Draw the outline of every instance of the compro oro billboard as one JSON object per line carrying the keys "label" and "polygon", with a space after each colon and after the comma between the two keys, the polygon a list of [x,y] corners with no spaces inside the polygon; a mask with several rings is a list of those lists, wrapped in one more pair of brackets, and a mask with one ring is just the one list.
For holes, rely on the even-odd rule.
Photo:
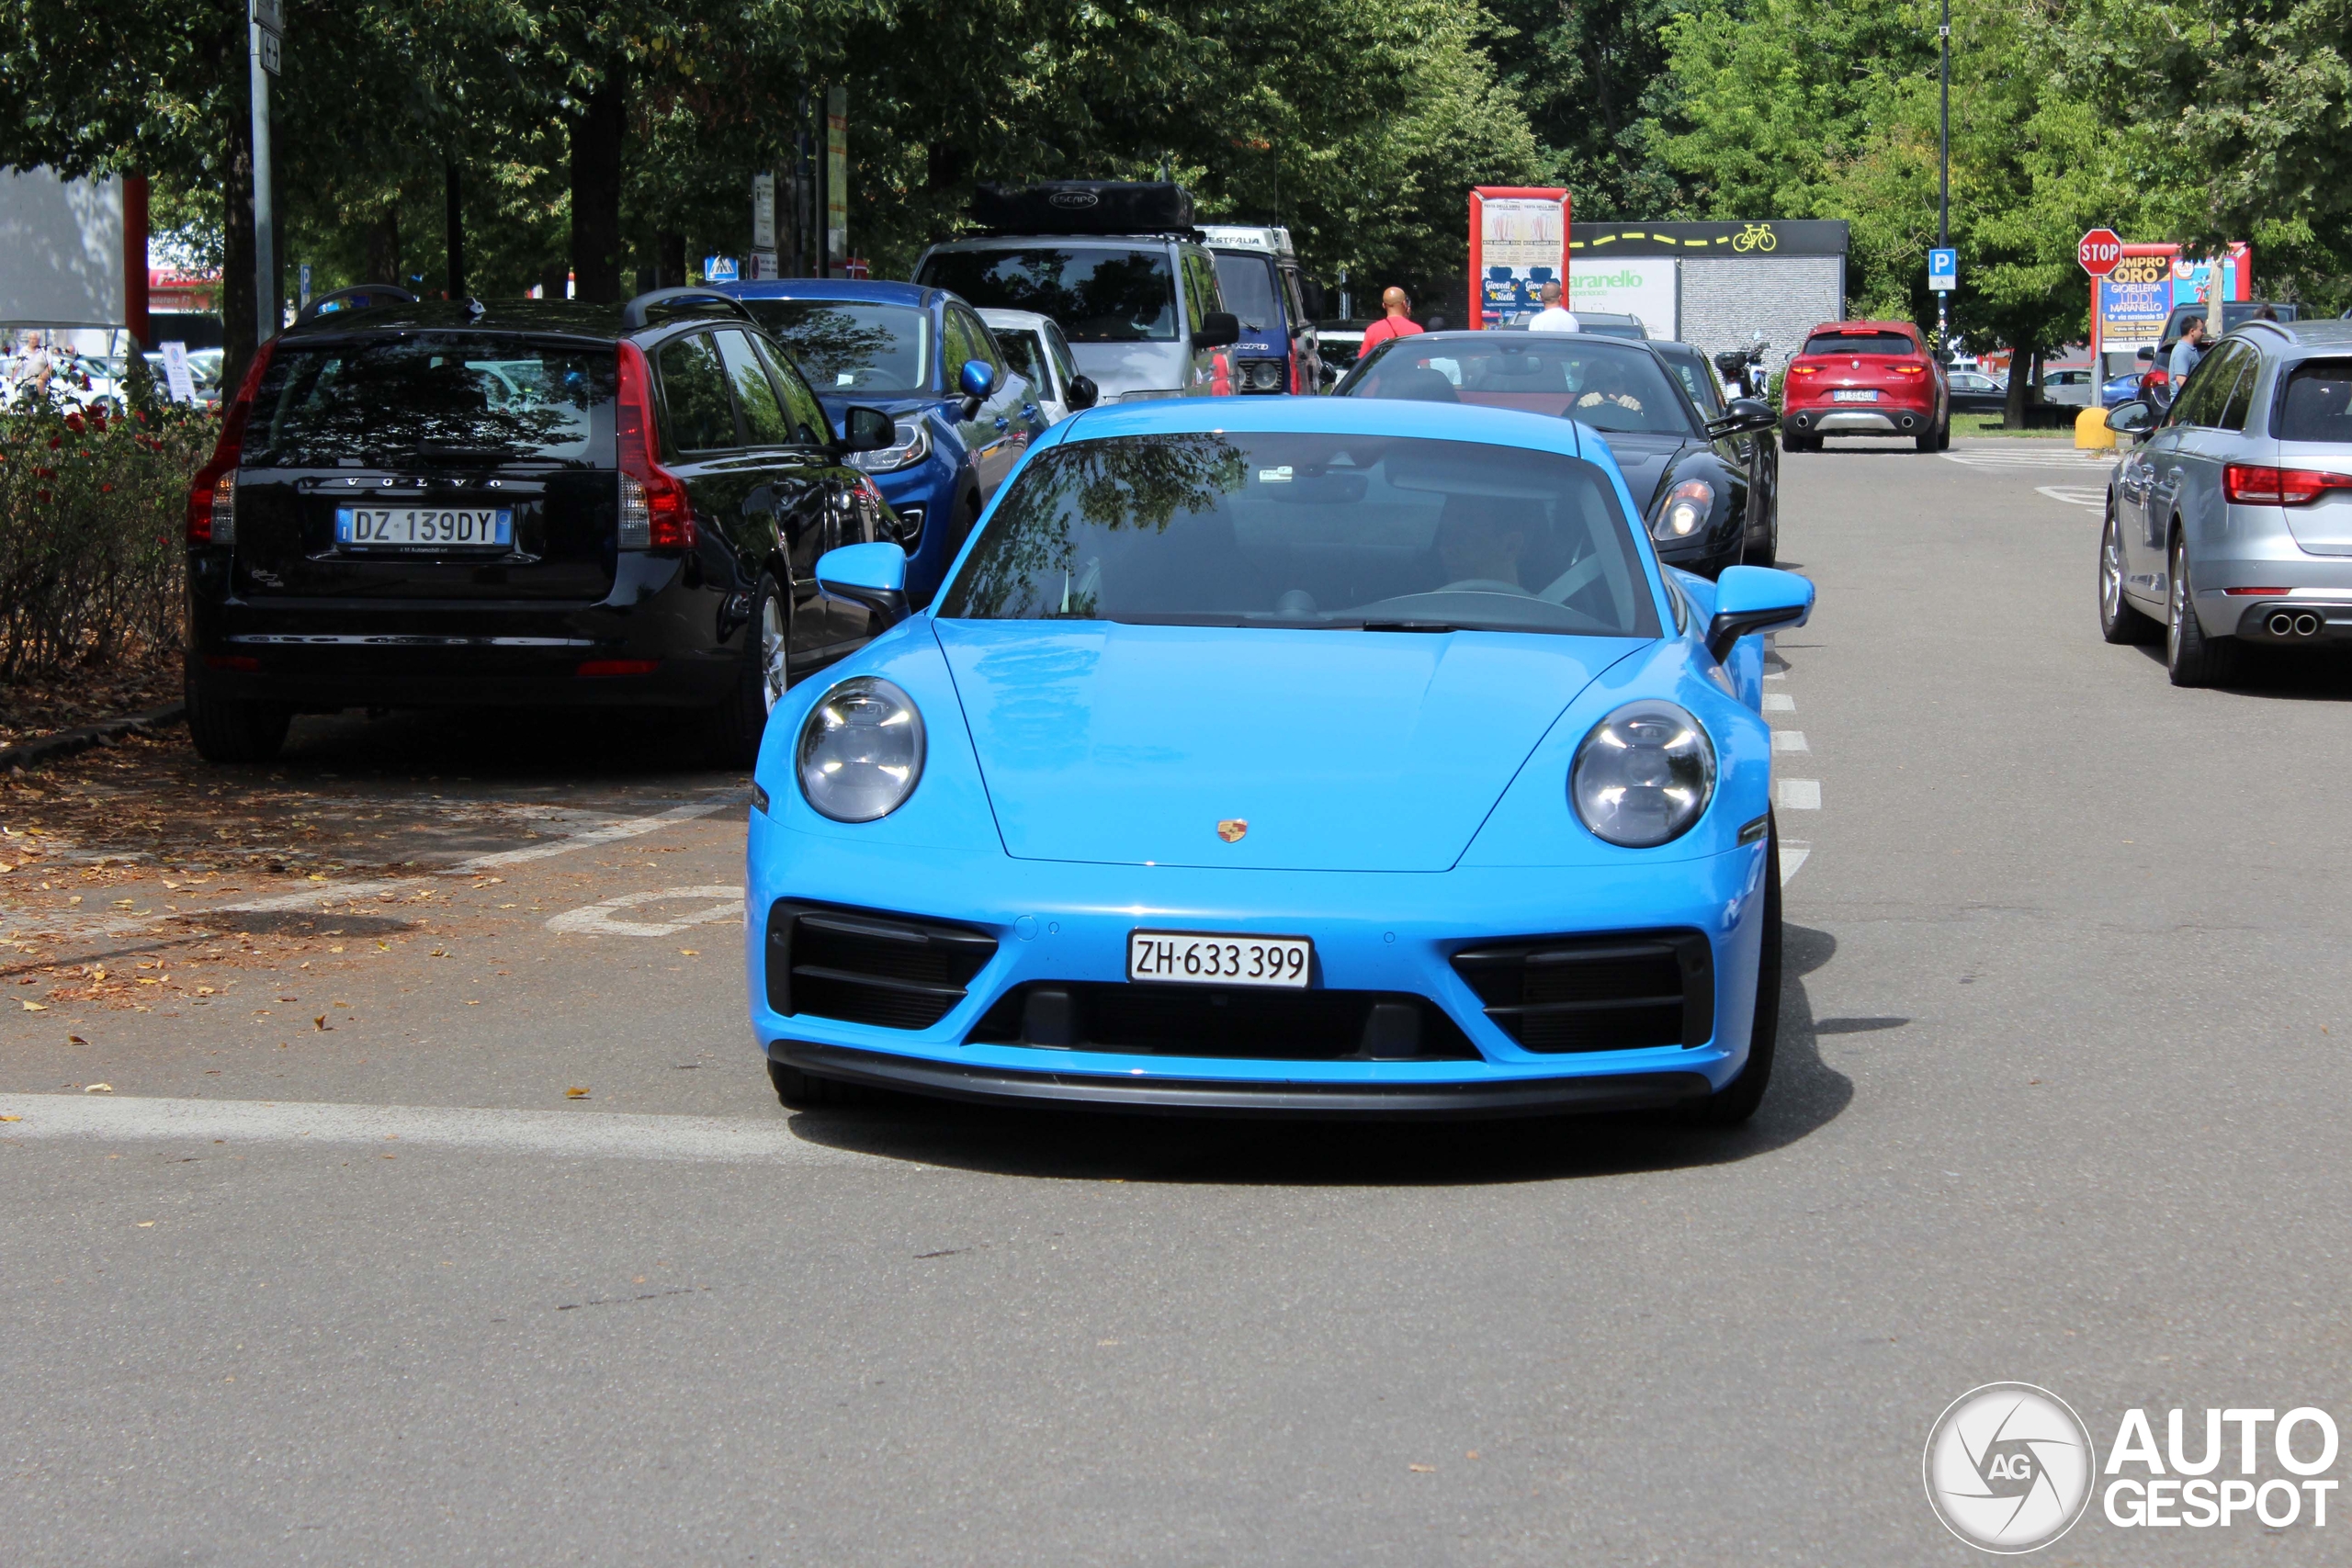
{"label": "compro oro billboard", "polygon": [[1637,317],[1651,338],[1670,339],[1677,335],[1678,264],[1674,258],[1622,256],[1603,261],[1585,260],[1572,276],[1567,299],[1571,310],[1622,314]]}
{"label": "compro oro billboard", "polygon": [[1486,327],[1490,319],[1540,309],[1539,293],[1544,282],[1568,283],[1569,193],[1558,187],[1475,187],[1470,195],[1469,258],[1474,286],[1469,295],[1470,327]]}

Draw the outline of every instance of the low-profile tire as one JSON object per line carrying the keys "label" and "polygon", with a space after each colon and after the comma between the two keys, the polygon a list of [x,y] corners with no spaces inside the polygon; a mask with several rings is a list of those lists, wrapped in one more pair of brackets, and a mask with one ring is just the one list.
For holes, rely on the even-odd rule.
{"label": "low-profile tire", "polygon": [[220,696],[191,656],[185,676],[184,691],[191,738],[201,758],[212,763],[253,763],[269,761],[279,753],[290,727],[292,708],[281,705]]}
{"label": "low-profile tire", "polygon": [[875,1103],[879,1098],[878,1092],[866,1087],[816,1076],[771,1059],[768,1065],[769,1074],[779,1100],[786,1109],[799,1111],[840,1108]]}
{"label": "low-profile tire", "polygon": [[1768,568],[1773,567],[1777,559],[1778,526],[1777,505],[1768,523],[1763,541],[1759,544],[1751,546],[1746,551],[1744,557],[1745,563]]}
{"label": "low-profile tire", "polygon": [[2154,620],[2132,605],[2123,592],[2122,557],[2118,525],[2110,508],[2103,534],[2099,570],[2099,622],[2102,638],[2110,645],[2132,645],[2150,643],[2162,631]]}
{"label": "low-profile tire", "polygon": [[754,587],[751,615],[745,626],[745,648],[734,691],[716,707],[708,722],[708,749],[713,765],[729,769],[748,769],[755,763],[768,716],[788,684],[790,608],[771,574],[763,573]]}
{"label": "low-profile tire", "polygon": [[1783,942],[1780,863],[1776,818],[1770,818],[1766,840],[1764,922],[1747,1058],[1740,1072],[1724,1087],[1681,1113],[1690,1125],[1712,1128],[1732,1128],[1747,1122],[1759,1106],[1770,1082],[1776,1053],[1781,987]]}
{"label": "low-profile tire", "polygon": [[2166,662],[2171,682],[2177,687],[2194,687],[2226,683],[2235,674],[2241,646],[2234,637],[2213,637],[2204,632],[2194,610],[2194,590],[2189,579],[2184,539],[2176,534],[2170,555],[2170,581],[2167,593]]}

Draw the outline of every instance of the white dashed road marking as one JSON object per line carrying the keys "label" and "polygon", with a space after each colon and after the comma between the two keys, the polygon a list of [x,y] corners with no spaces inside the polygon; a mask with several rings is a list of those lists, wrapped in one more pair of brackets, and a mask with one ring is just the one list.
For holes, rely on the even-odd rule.
{"label": "white dashed road marking", "polygon": [[[546,921],[547,929],[570,935],[658,937],[670,935],[696,924],[742,920],[744,889],[740,886],[716,885],[673,888],[617,896],[587,907],[560,913]],[[699,907],[644,920],[628,919],[623,912],[646,905],[671,903],[688,900],[714,900]]]}
{"label": "white dashed road marking", "polygon": [[1819,781],[1805,779],[1783,779],[1778,783],[1778,805],[1782,808],[1792,810],[1817,810],[1821,808],[1821,786]]}
{"label": "white dashed road marking", "polygon": [[1780,842],[1780,877],[1783,888],[1791,881],[1809,856],[1812,845],[1807,841],[1784,840]]}
{"label": "white dashed road marking", "polygon": [[1810,747],[1803,731],[1788,730],[1775,730],[1772,736],[1772,748],[1775,752],[1809,752]]}
{"label": "white dashed road marking", "polygon": [[2104,510],[2107,491],[2104,487],[2060,485],[2036,486],[2038,493],[2063,503],[2097,510]]}
{"label": "white dashed road marking", "polygon": [[77,1095],[0,1095],[0,1112],[21,1119],[0,1125],[0,1141],[52,1140],[92,1143],[156,1141],[209,1145],[216,1139],[233,1148],[259,1144],[370,1146],[383,1151],[439,1148],[540,1156],[777,1165],[832,1165],[865,1162],[871,1157],[802,1139],[783,1122],[718,1117],[614,1113],[585,1110],[543,1111],[141,1098],[89,1099]]}
{"label": "white dashed road marking", "polygon": [[1761,711],[1768,713],[1795,711],[1794,698],[1786,693],[1768,692],[1762,694]]}

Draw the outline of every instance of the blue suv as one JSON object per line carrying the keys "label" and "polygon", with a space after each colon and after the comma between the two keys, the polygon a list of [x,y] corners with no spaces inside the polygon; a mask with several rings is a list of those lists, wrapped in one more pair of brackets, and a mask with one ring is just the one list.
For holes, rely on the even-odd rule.
{"label": "blue suv", "polygon": [[888,448],[854,454],[849,460],[872,476],[898,519],[908,556],[907,590],[912,604],[927,604],[987,501],[1049,421],[1038,405],[1036,389],[1014,369],[974,310],[952,292],[907,283],[802,278],[724,285],[787,348],[837,427],[852,404],[880,409],[894,420],[896,439]]}

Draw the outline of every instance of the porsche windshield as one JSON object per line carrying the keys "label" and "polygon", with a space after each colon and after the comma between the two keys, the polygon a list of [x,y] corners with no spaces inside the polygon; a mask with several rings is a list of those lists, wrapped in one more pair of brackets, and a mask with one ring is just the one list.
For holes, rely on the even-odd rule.
{"label": "porsche windshield", "polygon": [[1565,455],[1476,443],[1309,433],[1188,433],[1076,442],[1042,451],[1021,473],[945,595],[939,614],[949,618],[1102,620],[1131,623],[1413,632],[1490,630],[1657,637],[1655,604],[1613,487],[1600,468]]}
{"label": "porsche windshield", "polygon": [[1603,431],[1690,434],[1696,423],[1684,397],[1646,348],[1581,334],[1498,333],[1392,340],[1341,389],[1343,395],[1492,406],[1571,417]]}

